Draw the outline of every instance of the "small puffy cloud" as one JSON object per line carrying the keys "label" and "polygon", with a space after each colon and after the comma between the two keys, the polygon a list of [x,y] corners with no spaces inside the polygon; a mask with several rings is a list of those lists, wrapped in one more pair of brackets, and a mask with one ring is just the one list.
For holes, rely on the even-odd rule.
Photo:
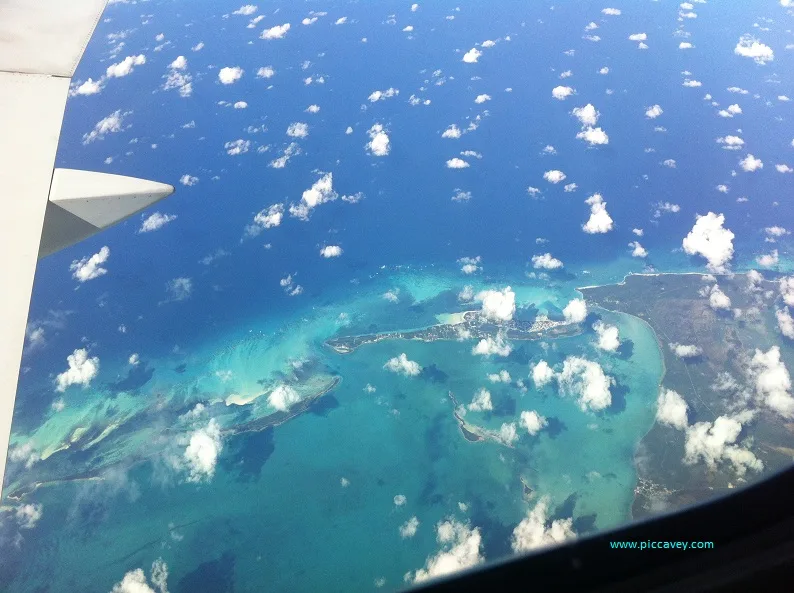
{"label": "small puffy cloud", "polygon": [[645,33],[634,33],[636,34],[631,34],[628,38],[629,40],[638,42],[647,40],[647,34]]}
{"label": "small puffy cloud", "polygon": [[139,354],[135,353],[132,353],[128,359],[128,363],[132,366],[137,366],[140,362],[140,358]]}
{"label": "small puffy cloud", "polygon": [[488,290],[479,292],[475,297],[475,300],[482,303],[481,315],[491,321],[498,322],[511,321],[516,310],[515,298],[515,294],[509,286],[500,291],[496,290]]}
{"label": "small puffy cloud", "polygon": [[794,340],[794,319],[792,316],[788,307],[783,307],[785,308],[776,310],[776,318],[778,323],[778,327],[782,335],[791,340]]}
{"label": "small puffy cloud", "polygon": [[563,267],[564,265],[562,261],[554,257],[549,253],[543,253],[545,254],[536,255],[531,258],[532,264],[535,269],[555,270]]}
{"label": "small puffy cloud", "polygon": [[648,252],[638,241],[633,241],[628,244],[629,247],[632,248],[632,254],[631,252],[632,257],[643,258],[648,257]]}
{"label": "small puffy cloud", "polygon": [[308,137],[309,131],[308,124],[300,122],[294,122],[288,126],[287,135],[294,138],[304,138]]}
{"label": "small puffy cloud", "polygon": [[515,423],[503,423],[500,428],[499,432],[497,434],[499,440],[506,445],[512,447],[519,437],[518,436],[517,428]]}
{"label": "small puffy cloud", "polygon": [[476,63],[481,56],[482,52],[476,48],[472,48],[464,54],[462,61],[466,63]]}
{"label": "small puffy cloud", "polygon": [[467,406],[470,411],[478,412],[491,411],[493,410],[493,406],[490,392],[484,388],[482,388],[476,392],[471,403]]}
{"label": "small puffy cloud", "polygon": [[319,179],[308,189],[303,192],[300,203],[291,205],[289,210],[291,215],[302,220],[307,220],[312,209],[322,204],[335,200],[339,196],[333,189],[333,173],[327,173]]}
{"label": "small puffy cloud", "polygon": [[399,355],[399,356],[391,358],[385,363],[383,368],[392,372],[409,376],[416,376],[420,374],[422,367],[417,362],[409,360],[404,352]]}
{"label": "small puffy cloud", "polygon": [[91,78],[81,83],[74,83],[69,92],[69,96],[77,96],[75,95],[87,96],[97,94],[102,91],[104,84],[103,79],[95,81]]}
{"label": "small puffy cloud", "polygon": [[694,47],[695,46],[691,43],[689,42],[685,42],[681,41],[678,47],[683,50],[686,49],[690,49]]}
{"label": "small puffy cloud", "polygon": [[686,430],[688,426],[688,420],[687,415],[688,405],[679,393],[673,390],[662,388],[657,399],[657,407],[656,420],[659,422],[681,430]]}
{"label": "small puffy cloud", "polygon": [[281,25],[277,25],[268,29],[265,29],[260,36],[261,39],[268,40],[280,39],[284,38],[287,33],[290,29],[291,25],[288,23],[286,23]]}
{"label": "small puffy cloud", "polygon": [[461,271],[465,274],[469,275],[474,273],[482,269],[480,265],[479,265],[483,259],[479,256],[475,257],[464,257],[457,260],[460,265],[461,263]]}
{"label": "small puffy cloud", "polygon": [[340,25],[344,24],[348,22],[348,17],[344,16],[337,19],[334,24],[336,25]]}
{"label": "small puffy cloud", "polygon": [[264,229],[268,229],[276,227],[280,225],[283,219],[284,205],[279,203],[270,206],[258,212],[255,216],[252,224],[246,227],[246,232],[247,236],[251,237],[259,235]]}
{"label": "small puffy cloud", "polygon": [[587,306],[584,299],[576,298],[570,301],[563,310],[563,315],[567,323],[579,323],[584,321],[587,315]]}
{"label": "small puffy cloud", "polygon": [[695,80],[689,79],[685,79],[681,86],[684,86],[690,88],[697,88],[702,86],[702,82]]}
{"label": "small puffy cloud", "polygon": [[710,271],[717,273],[724,272],[733,256],[734,250],[733,245],[734,233],[724,227],[725,218],[723,214],[717,214],[709,212],[705,215],[697,215],[696,222],[692,229],[684,239],[682,245],[685,252],[689,255],[699,255],[707,259],[707,266]]}
{"label": "small puffy cloud", "polygon": [[720,289],[718,285],[714,285],[709,292],[709,305],[714,311],[723,310],[730,310],[731,306],[731,299]]}
{"label": "small puffy cloud", "polygon": [[417,517],[415,515],[409,519],[403,524],[399,527],[399,531],[400,535],[403,539],[413,537],[416,533],[420,523]]}
{"label": "small puffy cloud", "polygon": [[590,234],[601,234],[609,232],[613,229],[613,221],[606,209],[606,203],[600,194],[594,194],[585,201],[591,208],[591,213],[589,219],[582,227],[584,232]]}
{"label": "small puffy cloud", "polygon": [[757,263],[762,267],[773,267],[778,265],[779,261],[779,253],[777,249],[773,249],[770,253],[761,255],[756,258]]}
{"label": "small puffy cloud", "polygon": [[740,150],[744,146],[745,142],[741,137],[733,135],[727,135],[724,137],[720,137],[716,139],[717,143],[722,144],[724,150]]}
{"label": "small puffy cloud", "polygon": [[663,110],[660,105],[656,104],[647,108],[645,113],[646,117],[650,119],[654,119],[658,117],[663,114]]}
{"label": "small puffy cloud", "polygon": [[599,127],[595,128],[591,127],[587,127],[576,135],[577,138],[585,141],[592,146],[601,145],[605,145],[609,143],[609,138],[606,132],[605,132]]}
{"label": "small puffy cloud", "polygon": [[89,357],[87,349],[75,349],[72,354],[67,356],[67,362],[68,366],[67,370],[57,375],[56,380],[56,391],[63,392],[69,387],[73,385],[80,385],[85,388],[97,375],[99,371],[99,357]]}
{"label": "small puffy cloud", "polygon": [[368,152],[373,155],[379,157],[386,156],[390,153],[391,147],[390,139],[382,124],[374,124],[368,131],[368,133],[370,140],[365,146]]}
{"label": "small puffy cloud", "polygon": [[275,74],[275,69],[271,66],[264,66],[266,67],[261,67],[257,70],[256,77],[261,78],[267,79],[272,78]]}
{"label": "small puffy cloud", "polygon": [[391,87],[383,91],[379,90],[375,91],[369,95],[368,100],[371,102],[375,102],[393,97],[399,95],[399,90]]}
{"label": "small puffy cloud", "polygon": [[135,570],[127,572],[124,576],[122,580],[114,585],[110,593],[168,593],[167,578],[168,580],[168,569],[166,564],[160,557],[152,563],[151,578],[151,587],[147,580],[143,570],[139,568]]}
{"label": "small puffy cloud", "polygon": [[258,7],[256,5],[252,5],[248,4],[249,5],[244,5],[231,13],[235,15],[249,16],[253,14],[257,11]]}
{"label": "small puffy cloud", "polygon": [[555,99],[559,100],[563,100],[575,93],[574,89],[568,86],[558,86],[552,89],[552,95]]}
{"label": "small puffy cloud", "polygon": [[479,528],[474,528],[453,518],[437,523],[436,530],[438,543],[441,544],[441,549],[427,559],[424,567],[412,573],[410,572],[405,575],[406,582],[417,583],[452,574],[484,562],[484,558],[481,553],[482,540]]}
{"label": "small puffy cloud", "polygon": [[617,16],[621,15],[621,10],[616,8],[605,8],[601,11],[603,15],[612,16]]}
{"label": "small puffy cloud", "polygon": [[527,515],[514,529],[511,538],[511,547],[515,553],[520,553],[560,544],[566,540],[576,537],[573,528],[573,522],[572,518],[549,521],[548,517],[549,497],[542,497]]}
{"label": "small puffy cloud", "polygon": [[163,214],[159,212],[155,212],[143,220],[142,224],[137,233],[145,233],[154,231],[159,229],[177,218],[177,215],[173,215]]}
{"label": "small puffy cloud", "polygon": [[576,397],[579,407],[584,411],[590,410],[599,411],[612,404],[610,387],[614,384],[614,379],[606,375],[599,363],[575,356],[570,356],[565,359],[562,370],[557,376],[560,392],[564,395],[572,395]]}
{"label": "small puffy cloud", "polygon": [[108,78],[123,77],[128,75],[133,72],[135,66],[146,64],[146,58],[143,54],[135,56],[128,56],[118,63],[114,63],[106,69],[106,75]]}
{"label": "small puffy cloud", "polygon": [[93,130],[83,135],[82,141],[84,145],[90,144],[96,140],[101,140],[108,134],[121,132],[124,128],[123,126],[124,118],[133,112],[124,112],[117,110],[96,123]]}
{"label": "small puffy cloud", "polygon": [[221,83],[225,85],[228,85],[232,84],[241,78],[244,72],[242,68],[238,66],[233,67],[224,67],[219,70],[218,74],[218,78]]}
{"label": "small puffy cloud", "polygon": [[73,260],[70,265],[70,270],[74,279],[82,283],[99,277],[107,273],[107,269],[101,266],[108,261],[110,253],[109,247],[103,246],[100,251],[88,257],[85,257],[79,260]]}
{"label": "small puffy cloud", "polygon": [[341,247],[336,245],[324,246],[320,251],[320,255],[325,258],[333,258],[338,257],[342,255],[343,251]]}
{"label": "small puffy cloud", "polygon": [[785,304],[789,306],[794,306],[794,276],[780,278],[779,285],[779,292]]}
{"label": "small puffy cloud", "polygon": [[580,121],[583,126],[588,126],[592,127],[596,125],[598,118],[600,114],[593,105],[589,103],[583,107],[574,108],[571,113]]}
{"label": "small puffy cloud", "polygon": [[460,129],[454,124],[451,124],[442,134],[442,138],[457,139],[461,137],[462,133]]}
{"label": "small puffy cloud", "polygon": [[269,405],[279,411],[285,412],[289,410],[292,406],[300,401],[300,396],[295,389],[287,385],[282,384],[277,386],[272,390],[267,399]]}
{"label": "small puffy cloud", "polygon": [[669,347],[677,357],[682,359],[695,358],[702,354],[702,348],[696,345],[688,344],[670,343]]}
{"label": "small puffy cloud", "polygon": [[244,101],[238,101],[233,104],[233,108],[236,109],[244,109],[248,107],[248,103]]}
{"label": "small puffy cloud", "polygon": [[551,170],[544,172],[543,178],[548,182],[553,184],[557,184],[565,180],[568,177],[562,171],[558,170]]}
{"label": "small puffy cloud", "polygon": [[686,429],[684,464],[693,465],[702,459],[709,468],[714,468],[723,463],[730,463],[739,477],[746,475],[746,470],[751,469],[758,472],[763,470],[763,464],[751,451],[735,444],[742,430],[743,422],[750,420],[746,412],[733,417],[720,416],[713,422],[699,422]]}
{"label": "small puffy cloud", "polygon": [[769,62],[774,60],[774,53],[772,49],[751,36],[747,35],[742,35],[733,52],[737,55],[753,59],[757,64],[764,65]]}
{"label": "small puffy cloud", "polygon": [[500,333],[495,338],[488,336],[480,340],[472,349],[472,355],[479,355],[487,357],[492,356],[496,356],[505,357],[510,355],[512,348],[510,344],[506,341],[504,336]]}
{"label": "small puffy cloud", "polygon": [[210,481],[214,475],[215,469],[219,455],[222,449],[222,443],[220,427],[216,419],[211,419],[206,427],[199,428],[190,434],[189,442],[183,454],[189,473],[187,480],[191,482]]}
{"label": "small puffy cloud", "polygon": [[470,167],[470,164],[462,159],[456,157],[446,161],[446,167],[452,169],[461,169]]}
{"label": "small puffy cloud", "polygon": [[778,172],[781,173],[785,174],[786,173],[790,173],[794,172],[794,171],[791,167],[786,164],[776,164],[775,167]]}
{"label": "small puffy cloud", "polygon": [[184,174],[179,181],[181,185],[188,186],[194,186],[199,182],[199,178],[188,174]]}
{"label": "small puffy cloud", "polygon": [[232,156],[236,156],[248,152],[250,148],[251,142],[248,140],[238,139],[233,141],[227,142],[223,145],[228,155]]}
{"label": "small puffy cloud", "polygon": [[481,94],[476,97],[474,102],[477,104],[481,104],[487,101],[491,101],[491,96],[487,94]]}
{"label": "small puffy cloud", "polygon": [[489,381],[496,383],[510,383],[512,379],[508,371],[503,369],[498,373],[489,374],[488,377]]}
{"label": "small puffy cloud", "polygon": [[555,375],[553,370],[549,364],[545,360],[541,360],[532,367],[531,375],[534,383],[537,388],[543,388],[553,380]]}
{"label": "small puffy cloud", "polygon": [[719,111],[718,114],[720,117],[727,118],[732,118],[736,115],[741,115],[743,112],[741,108],[738,104],[731,104],[725,109]]}
{"label": "small puffy cloud", "polygon": [[171,280],[166,284],[166,291],[169,296],[169,301],[183,301],[190,297],[192,293],[193,284],[191,279],[186,277],[179,277]]}
{"label": "small puffy cloud", "polygon": [[43,506],[40,504],[23,504],[17,507],[14,514],[18,524],[21,529],[33,529],[43,515]]}
{"label": "small puffy cloud", "polygon": [[750,362],[750,371],[755,380],[756,393],[768,407],[787,419],[794,418],[794,398],[791,394],[792,384],[790,374],[782,360],[779,346],[774,346],[765,352],[757,348]]}
{"label": "small puffy cloud", "polygon": [[619,329],[617,326],[604,324],[603,322],[599,321],[592,326],[597,335],[597,341],[596,346],[600,349],[609,352],[616,352],[620,346],[619,335]]}
{"label": "small puffy cloud", "polygon": [[755,157],[751,154],[747,154],[747,155],[744,159],[740,160],[740,165],[742,169],[746,172],[754,172],[758,170],[763,168],[763,162],[759,159]]}
{"label": "small puffy cloud", "polygon": [[527,431],[530,436],[534,436],[541,430],[548,425],[548,420],[537,412],[535,411],[521,411],[519,424]]}

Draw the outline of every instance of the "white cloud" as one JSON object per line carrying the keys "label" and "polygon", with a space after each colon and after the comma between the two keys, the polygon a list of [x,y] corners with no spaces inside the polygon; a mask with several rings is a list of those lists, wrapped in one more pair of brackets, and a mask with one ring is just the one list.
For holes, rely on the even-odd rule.
{"label": "white cloud", "polygon": [[648,257],[648,252],[638,241],[633,241],[627,245],[632,248],[632,257],[643,258]]}
{"label": "white cloud", "polygon": [[228,85],[232,84],[241,78],[244,72],[242,68],[238,66],[233,67],[224,67],[219,70],[218,74],[218,78],[221,83],[225,85]]}
{"label": "white cloud", "polygon": [[500,333],[495,338],[488,336],[480,340],[472,349],[472,354],[488,357],[493,355],[503,357],[509,356],[512,350],[511,345],[506,341],[504,336]]}
{"label": "white cloud", "polygon": [[689,255],[700,255],[708,261],[707,266],[710,271],[718,273],[724,272],[733,256],[734,250],[733,245],[734,233],[723,227],[725,220],[724,215],[709,212],[705,215],[697,215],[696,222],[692,229],[682,242],[683,250]]}
{"label": "white cloud", "polygon": [[591,196],[584,202],[591,206],[591,213],[589,219],[582,227],[584,232],[590,234],[600,234],[610,232],[613,228],[613,221],[606,209],[606,204],[601,195],[596,193]]}
{"label": "white cloud", "polygon": [[779,290],[785,304],[789,306],[794,306],[794,276],[790,276],[781,278],[779,282]]}
{"label": "white cloud", "polygon": [[762,267],[773,267],[778,265],[779,261],[779,253],[777,249],[773,249],[770,253],[761,255],[756,258],[757,263]]}
{"label": "white cloud", "polygon": [[650,119],[654,119],[660,116],[664,112],[660,105],[656,104],[647,108],[645,113],[646,117]]}
{"label": "white cloud", "polygon": [[137,233],[144,233],[154,231],[159,229],[177,218],[177,215],[173,215],[163,214],[159,212],[155,212],[143,220],[142,224]]}
{"label": "white cloud", "polygon": [[275,69],[271,66],[267,66],[261,67],[257,70],[257,75],[256,73],[257,78],[262,78],[267,79],[272,78],[275,74]]}
{"label": "white cloud", "polygon": [[584,299],[576,298],[570,301],[563,310],[563,315],[567,323],[579,323],[584,321],[587,315],[587,306]]}
{"label": "white cloud", "polygon": [[516,554],[555,545],[576,537],[572,527],[573,523],[572,519],[559,519],[551,521],[547,518],[549,502],[549,498],[544,496],[536,504],[534,508],[529,511],[527,515],[516,527],[513,531],[511,539],[511,547]]}
{"label": "white cloud", "polygon": [[712,309],[716,311],[719,310],[730,310],[731,306],[731,299],[715,284],[711,289],[709,293],[709,304]]}
{"label": "white cloud", "polygon": [[279,203],[270,206],[258,212],[255,216],[252,224],[246,227],[246,234],[250,237],[259,235],[263,229],[268,229],[276,227],[280,225],[283,219],[284,205]]}
{"label": "white cloud", "polygon": [[119,583],[116,583],[110,593],[168,593],[167,578],[168,580],[168,569],[166,564],[160,557],[153,562],[151,572],[151,587],[149,584],[142,569],[138,569],[127,572]]}
{"label": "white cloud", "polygon": [[620,9],[612,8],[606,8],[602,9],[602,14],[609,16],[617,16],[621,15],[621,11]]}
{"label": "white cloud", "polygon": [[488,377],[489,381],[496,383],[510,383],[512,379],[508,371],[503,369],[497,373],[489,374]]}
{"label": "white cloud", "polygon": [[617,326],[604,324],[603,322],[599,321],[592,326],[597,335],[598,339],[596,344],[599,349],[609,352],[616,352],[620,346],[619,335],[619,329]]}
{"label": "white cloud", "polygon": [[689,88],[697,88],[702,86],[702,83],[700,81],[696,80],[689,79],[685,79],[682,85]]}
{"label": "white cloud", "polygon": [[458,263],[462,264],[461,271],[465,274],[469,275],[474,273],[482,269],[480,265],[479,265],[483,259],[479,256],[475,257],[464,257],[457,260]]}
{"label": "white cloud", "polygon": [[786,164],[776,164],[775,166],[776,170],[780,173],[790,173],[794,172],[794,171],[791,167]]}
{"label": "white cloud", "polygon": [[420,523],[417,517],[415,515],[409,519],[402,525],[399,528],[399,533],[402,538],[408,538],[413,537],[416,533]]}
{"label": "white cloud", "polygon": [[383,368],[392,372],[409,376],[418,376],[423,368],[415,361],[408,360],[406,353],[402,353],[398,356],[390,359],[385,363]]}
{"label": "white cloud", "polygon": [[684,464],[695,465],[701,458],[709,468],[714,468],[722,462],[730,463],[740,477],[744,475],[748,469],[759,471],[763,470],[763,463],[750,451],[735,444],[741,432],[743,422],[750,419],[746,412],[733,417],[720,416],[713,422],[699,422],[687,428],[686,433]]}
{"label": "white cloud", "polygon": [[657,407],[656,420],[661,423],[671,426],[680,430],[686,430],[688,426],[687,412],[688,408],[687,404],[680,394],[673,390],[662,388],[657,399]]}
{"label": "white cloud", "polygon": [[532,378],[535,385],[539,389],[544,387],[552,381],[555,375],[553,370],[545,360],[541,360],[532,367]]}
{"label": "white cloud", "polygon": [[581,139],[587,142],[592,146],[601,145],[605,145],[609,143],[609,136],[600,128],[587,127],[576,135],[577,139]]}
{"label": "white cloud", "polygon": [[515,294],[509,286],[500,291],[496,290],[488,290],[479,292],[476,296],[475,300],[482,303],[482,308],[481,312],[482,316],[491,321],[498,322],[511,321],[516,310],[515,299]]}
{"label": "white cloud", "polygon": [[203,42],[199,42],[190,49],[193,49],[191,50],[195,52],[199,51],[204,48],[205,44]]}
{"label": "white cloud", "polygon": [[545,253],[540,255],[536,255],[531,258],[534,269],[541,269],[552,270],[562,268],[564,265],[562,261],[554,257],[549,253]]}
{"label": "white cloud", "polygon": [[481,94],[476,97],[474,102],[477,104],[481,104],[487,101],[491,101],[491,96],[487,94]]}
{"label": "white cloud", "polygon": [[183,456],[189,472],[188,481],[195,482],[208,481],[212,479],[217,461],[222,448],[222,442],[219,424],[215,419],[211,419],[206,427],[200,428],[191,433],[189,441]]}
{"label": "white cloud", "polygon": [[466,63],[476,63],[481,56],[482,52],[476,48],[472,48],[464,54],[462,61]]}
{"label": "white cloud", "polygon": [[344,24],[348,22],[348,17],[344,16],[339,18],[335,21],[335,25],[340,25]]}
{"label": "white cloud", "polygon": [[548,420],[537,412],[535,411],[521,411],[519,424],[524,428],[525,428],[530,436],[534,436],[548,425]]}
{"label": "white cloud", "polygon": [[194,186],[199,182],[199,178],[188,174],[184,174],[179,181],[182,185],[189,186]]}
{"label": "white cloud", "polygon": [[368,133],[370,140],[365,146],[368,152],[373,155],[381,157],[389,154],[391,149],[390,139],[382,124],[374,124],[368,131]]}
{"label": "white cloud", "polygon": [[559,100],[563,100],[570,96],[575,92],[573,88],[566,86],[558,86],[552,89],[552,95],[555,99]]}
{"label": "white cloud", "polygon": [[283,38],[287,33],[291,27],[289,23],[284,24],[275,26],[271,28],[264,30],[260,36],[261,39],[270,40]]}
{"label": "white cloud", "polygon": [[565,359],[562,370],[557,376],[560,390],[563,395],[576,395],[580,409],[584,411],[590,410],[597,411],[607,407],[612,403],[610,388],[614,383],[614,379],[606,375],[599,363],[575,356],[570,356]]}
{"label": "white cloud", "polygon": [[724,150],[737,150],[741,149],[744,145],[744,140],[740,137],[733,135],[726,135],[728,136],[717,138],[717,143],[722,144]]}
{"label": "white cloud", "polygon": [[391,87],[383,91],[379,90],[375,91],[369,95],[368,100],[371,102],[375,102],[393,97],[399,95],[399,90]]}
{"label": "white cloud", "polygon": [[503,423],[500,428],[498,435],[498,439],[503,443],[508,446],[512,447],[515,442],[519,438],[517,430],[515,423]]}
{"label": "white cloud", "polygon": [[248,107],[248,103],[244,101],[238,101],[233,104],[233,108],[236,109],[244,109]]}
{"label": "white cloud", "polygon": [[67,356],[68,369],[56,376],[56,391],[63,392],[69,387],[73,385],[80,385],[84,387],[88,387],[90,383],[97,375],[99,371],[99,357],[93,357],[89,358],[87,349],[75,349],[72,354]]}
{"label": "white cloud", "polygon": [[680,42],[679,46],[678,47],[683,50],[686,49],[690,49],[694,47],[693,43],[687,42]]}
{"label": "white cloud", "polygon": [[295,389],[287,385],[282,384],[277,386],[272,390],[267,399],[269,405],[279,411],[285,412],[289,410],[292,406],[300,401],[300,396]]}
{"label": "white cloud", "polygon": [[291,205],[289,210],[291,215],[302,220],[307,220],[311,210],[320,205],[334,200],[339,196],[333,189],[333,173],[327,173],[311,185],[313,186],[303,192],[300,203]]}
{"label": "white cloud", "polygon": [[789,339],[794,340],[794,319],[792,316],[788,307],[783,307],[785,308],[776,310],[776,317],[779,329],[782,335]]}
{"label": "white cloud", "polygon": [[88,257],[85,257],[79,260],[73,260],[70,265],[70,270],[74,279],[82,283],[99,277],[107,273],[107,269],[102,267],[107,261],[111,252],[107,246],[103,246],[100,251]]}
{"label": "white cloud", "polygon": [[251,142],[248,140],[238,139],[233,141],[227,142],[224,145],[228,155],[235,156],[245,153],[247,153],[250,148]]}
{"label": "white cloud", "polygon": [[753,59],[757,64],[764,65],[769,62],[774,60],[774,53],[772,49],[751,36],[747,35],[742,35],[733,52],[737,55]]}
{"label": "white cloud", "polygon": [[123,125],[123,121],[126,116],[132,113],[131,111],[124,112],[117,110],[96,123],[92,131],[83,135],[82,143],[86,145],[98,139],[103,139],[105,135],[112,133],[116,133],[120,132],[124,129]]}
{"label": "white cloud", "polygon": [[758,170],[763,168],[763,162],[759,159],[755,158],[752,154],[748,154],[745,158],[740,161],[740,165],[745,172],[754,172]]}
{"label": "white cloud", "polygon": [[462,159],[456,157],[446,161],[446,167],[453,169],[460,169],[467,168],[471,165]]}
{"label": "white cloud", "polygon": [[287,135],[294,138],[306,138],[309,133],[309,128],[308,124],[300,122],[294,122],[288,126]]}
{"label": "white cloud", "polygon": [[493,406],[490,392],[484,388],[482,388],[476,392],[471,403],[467,406],[470,411],[478,412],[491,411],[493,410]]}
{"label": "white cloud", "polygon": [[636,34],[631,34],[628,38],[629,40],[634,41],[646,41],[647,39],[647,34],[645,33],[634,33]]}
{"label": "white cloud", "polygon": [[583,107],[574,108],[571,113],[580,121],[583,126],[588,126],[592,127],[596,125],[598,118],[600,114],[593,105],[589,103]]}
{"label": "white cloud", "polygon": [[342,255],[343,251],[341,247],[336,245],[324,246],[320,251],[320,255],[325,258],[333,258],[338,257]]}
{"label": "white cloud", "polygon": [[249,16],[253,14],[257,11],[258,7],[256,5],[252,5],[248,4],[249,5],[244,5],[239,8],[231,13],[235,15]]}
{"label": "white cloud", "polygon": [[718,116],[725,118],[732,118],[736,115],[742,114],[743,112],[741,108],[738,104],[731,104],[725,109],[718,112]]}
{"label": "white cloud", "polygon": [[442,134],[442,138],[457,139],[461,137],[462,133],[460,129],[454,124],[451,124]]}
{"label": "white cloud", "polygon": [[15,517],[20,528],[23,529],[33,529],[43,515],[43,506],[40,504],[23,504],[15,509]]}
{"label": "white cloud", "polygon": [[78,95],[87,96],[97,94],[103,89],[104,84],[104,80],[102,79],[95,81],[91,78],[81,83],[74,83],[69,92],[70,97]]}
{"label": "white cloud", "polygon": [[678,358],[684,359],[698,357],[703,353],[702,348],[696,345],[688,344],[670,343],[669,347]]}
{"label": "white cloud", "polygon": [[437,540],[441,546],[441,550],[427,559],[424,567],[413,573],[409,572],[405,576],[405,581],[417,583],[454,573],[474,566],[483,562],[484,558],[480,551],[482,544],[481,534],[478,528],[473,528],[452,518],[436,524]]}
{"label": "white cloud", "polygon": [[135,66],[146,64],[146,58],[143,54],[135,56],[127,56],[121,62],[113,64],[106,69],[106,76],[109,78],[119,77],[124,77],[133,72]]}
{"label": "white cloud", "polygon": [[544,172],[543,178],[548,182],[553,184],[557,184],[565,180],[568,177],[562,171],[558,170],[551,170]]}
{"label": "white cloud", "polygon": [[750,370],[755,379],[756,392],[768,407],[787,419],[794,418],[794,398],[791,394],[791,377],[782,359],[779,346],[774,346],[765,352],[757,348],[750,363]]}
{"label": "white cloud", "polygon": [[166,80],[162,88],[165,90],[178,89],[180,94],[184,99],[192,95],[192,78],[190,74],[185,71],[187,67],[187,61],[185,57],[181,55],[169,64],[169,72],[163,76]]}

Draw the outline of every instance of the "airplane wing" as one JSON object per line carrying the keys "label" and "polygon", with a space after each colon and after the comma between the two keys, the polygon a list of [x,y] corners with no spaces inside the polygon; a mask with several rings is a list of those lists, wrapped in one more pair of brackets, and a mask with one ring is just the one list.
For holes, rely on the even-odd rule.
{"label": "airplane wing", "polygon": [[30,300],[37,260],[129,217],[173,192],[173,186],[129,177],[53,168],[71,79],[106,5],[106,0],[0,0],[0,161],[0,248],[3,284],[0,293],[0,492],[1,496],[13,411]]}

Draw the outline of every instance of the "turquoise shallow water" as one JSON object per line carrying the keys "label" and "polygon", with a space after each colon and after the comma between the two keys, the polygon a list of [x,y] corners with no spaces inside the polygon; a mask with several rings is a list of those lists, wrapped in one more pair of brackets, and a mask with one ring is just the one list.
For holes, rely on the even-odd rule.
{"label": "turquoise shallow water", "polygon": [[[37,583],[50,582],[52,591],[89,589],[98,582],[108,590],[124,571],[164,558],[175,582],[233,578],[236,591],[259,591],[264,581],[272,591],[371,590],[381,578],[387,591],[403,586],[403,574],[420,567],[437,548],[434,524],[451,515],[482,529],[484,558],[492,560],[510,554],[509,534],[531,506],[522,498],[522,479],[540,496],[549,496],[556,514],[574,519],[577,531],[608,528],[628,520],[634,483],[633,448],[652,423],[662,363],[652,331],[639,319],[598,311],[604,322],[617,325],[630,355],[601,353],[594,346],[595,334],[588,329],[579,336],[539,342],[515,341],[510,357],[477,358],[470,353],[474,342],[383,341],[340,356],[321,344],[334,333],[430,326],[438,313],[464,309],[454,296],[464,283],[459,276],[422,272],[395,274],[362,288],[358,298],[300,312],[285,321],[243,326],[224,341],[148,363],[158,370],[138,395],[115,397],[113,405],[99,408],[87,391],[83,411],[72,401],[70,424],[60,415],[61,434],[70,434],[90,416],[108,424],[143,408],[153,419],[107,454],[122,461],[104,481],[43,486],[32,496],[47,509],[38,530],[24,540],[26,563],[15,583],[16,590],[32,590]],[[232,394],[255,394],[289,371],[294,361],[303,361],[318,372],[337,374],[343,381],[318,407],[273,429],[226,438],[212,482],[191,485],[167,463],[176,439],[166,422],[157,422],[158,409],[189,409],[197,402],[220,401]],[[583,412],[572,398],[559,396],[554,385],[537,390],[528,378],[530,364],[542,359],[558,365],[570,354],[598,361],[615,381],[612,406],[601,413]],[[551,426],[534,438],[524,434],[513,449],[491,441],[471,443],[463,438],[453,417],[448,391],[467,404],[480,386],[491,390],[494,412],[468,412],[466,421],[491,430],[517,420],[522,410],[535,410],[551,420]],[[552,316],[574,295],[572,279],[552,289],[538,282],[521,285],[515,277],[519,308],[539,301]],[[217,405],[209,411],[227,428],[247,418],[239,410],[262,416],[267,409],[264,397],[245,407]],[[429,377],[407,377],[383,370],[384,362],[402,353],[435,372]],[[398,528],[413,515],[421,522],[414,538],[401,538]],[[99,560],[90,574],[63,568],[78,565],[82,557]],[[486,375],[507,369],[513,384],[490,383]],[[400,286],[398,303],[384,301],[382,292]],[[182,375],[169,370],[187,360],[187,368]],[[514,381],[523,379],[529,389],[523,394]],[[396,495],[405,495],[406,503],[395,506]],[[230,372],[228,380],[219,379],[218,372]]]}

